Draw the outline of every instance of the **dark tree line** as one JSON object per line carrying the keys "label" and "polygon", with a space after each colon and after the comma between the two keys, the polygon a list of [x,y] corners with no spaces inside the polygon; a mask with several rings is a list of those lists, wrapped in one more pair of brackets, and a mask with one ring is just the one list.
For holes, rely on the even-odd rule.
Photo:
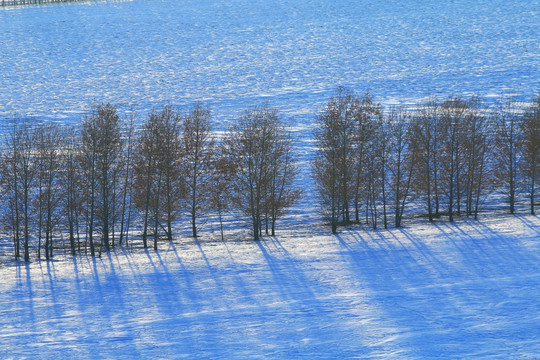
{"label": "dark tree line", "polygon": [[193,237],[198,236],[202,219],[215,214],[219,215],[222,236],[222,216],[227,210],[244,214],[252,225],[254,239],[258,240],[263,233],[275,235],[277,221],[298,198],[298,190],[292,186],[297,171],[290,134],[275,110],[265,105],[248,110],[238,118],[219,142],[213,129],[210,109],[199,103],[184,115],[170,105],[151,112],[139,129],[133,119],[122,119],[113,104],[99,104],[75,127],[36,123],[29,120],[17,120],[6,130],[0,159],[1,173],[0,183],[3,221],[11,235],[15,257],[29,261],[31,252],[35,249],[38,257],[52,258],[55,249],[64,246],[64,239],[69,240],[66,250],[73,254],[83,251],[98,255],[130,240],[136,235],[145,248],[151,244],[157,250],[159,240],[172,240],[175,222],[183,219],[189,221]]}
{"label": "dark tree line", "polygon": [[401,227],[406,204],[413,201],[418,205],[424,204],[429,222],[444,215],[452,222],[458,216],[477,217],[486,196],[496,191],[501,192],[507,200],[510,213],[514,213],[517,195],[525,193],[528,197],[531,214],[535,214],[536,194],[540,164],[540,96],[527,106],[511,102],[495,109],[489,109],[476,98],[450,97],[442,101],[432,100],[418,105],[414,111],[401,108],[393,108],[385,112],[369,93],[360,97],[348,89],[340,88],[318,115],[314,135],[317,146],[316,155],[312,166],[322,213],[335,234],[339,225],[362,221],[376,229],[380,220],[386,229],[392,213],[395,227]]}
{"label": "dark tree line", "polygon": [[[51,259],[56,248],[75,254],[84,251],[93,256],[139,238],[143,247],[157,248],[160,241],[173,239],[175,226],[180,220],[190,224],[192,237],[197,237],[208,216],[218,216],[223,240],[223,216],[226,212],[240,215],[249,222],[255,240],[275,234],[277,221],[299,198],[301,190],[294,186],[298,168],[290,131],[274,110],[266,104],[244,111],[220,137],[213,129],[210,109],[199,103],[183,114],[171,106],[152,111],[142,123],[122,118],[113,104],[96,105],[78,125],[70,127],[21,119],[12,122],[4,133],[0,158],[0,215],[13,243],[14,256],[29,261],[31,250],[40,258]],[[528,105],[511,102],[495,108],[487,108],[476,98],[450,97],[442,101],[434,99],[417,105],[414,110],[396,107],[386,110],[368,93],[361,96],[341,87],[315,119],[315,155],[311,166],[322,213],[335,234],[339,225],[362,222],[374,228],[402,225],[407,205],[413,203],[431,221],[444,215],[451,221],[462,216],[477,218],[487,196],[493,194],[502,195],[510,213],[516,213],[516,203],[528,202],[531,214],[536,213],[540,166],[540,96]]]}

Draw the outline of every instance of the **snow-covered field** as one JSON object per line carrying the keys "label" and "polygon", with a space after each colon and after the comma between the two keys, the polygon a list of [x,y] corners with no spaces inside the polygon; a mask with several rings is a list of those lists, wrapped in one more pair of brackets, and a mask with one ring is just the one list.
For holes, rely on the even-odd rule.
{"label": "snow-covered field", "polygon": [[527,99],[540,90],[540,1],[421,1],[287,0],[249,1],[136,0],[132,1],[95,1],[0,9],[0,118],[27,116],[64,122],[77,121],[93,102],[110,101],[143,117],[149,109],[168,103],[183,107],[201,99],[212,107],[218,129],[248,107],[267,99],[293,126],[302,163],[300,181],[307,190],[302,201],[283,222],[277,237],[251,242],[247,231],[229,228],[225,243],[206,226],[198,242],[183,235],[157,252],[122,247],[100,258],[59,256],[55,262],[34,262],[28,265],[0,265],[0,358],[9,358],[293,358],[529,358],[540,357],[540,218],[528,216],[482,216],[480,222],[461,220],[451,225],[441,220],[432,226],[423,219],[408,220],[404,229],[368,231],[352,227],[333,237],[320,223],[309,178],[312,119],[339,84],[362,92],[368,90],[383,104],[412,104],[430,95],[478,94],[489,98],[511,94]]}
{"label": "snow-covered field", "polygon": [[537,216],[501,216],[476,221],[458,221],[454,226],[443,221],[432,225],[420,218],[402,230],[365,231],[360,229],[345,229],[337,236],[329,236],[327,226],[299,225],[281,235],[258,242],[246,241],[246,234],[229,234],[225,243],[208,234],[197,241],[188,238],[178,239],[158,252],[120,249],[100,258],[78,257],[1,269],[0,308],[0,358],[135,358],[226,358],[245,359],[322,358],[326,359],[353,358],[407,359],[416,358],[479,358],[522,359],[540,357],[540,220]]}
{"label": "snow-covered field", "polygon": [[183,106],[200,100],[209,103],[218,121],[226,121],[242,110],[266,99],[286,116],[297,122],[310,122],[338,85],[346,85],[360,92],[369,90],[379,100],[385,102],[415,102],[430,95],[440,96],[475,93],[485,96],[515,94],[529,98],[540,89],[539,0],[511,2],[502,0],[413,1],[301,0],[204,0],[135,0],[130,1],[95,1],[0,9],[0,116],[25,115],[61,119],[78,119],[93,101],[110,101],[118,104],[125,110],[134,109],[145,115],[147,110],[165,103]]}

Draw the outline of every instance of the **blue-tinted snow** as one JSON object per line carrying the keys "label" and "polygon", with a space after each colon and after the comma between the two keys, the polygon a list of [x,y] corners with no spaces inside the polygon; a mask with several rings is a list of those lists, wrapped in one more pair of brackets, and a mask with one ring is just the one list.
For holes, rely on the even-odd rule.
{"label": "blue-tinted snow", "polygon": [[234,234],[228,234],[228,241],[223,242],[207,234],[197,242],[185,238],[163,246],[159,252],[132,252],[124,248],[98,258],[80,257],[0,269],[2,280],[0,287],[0,358],[116,358],[311,359],[406,359],[435,358],[446,359],[481,358],[504,359],[534,358],[540,355],[540,221],[538,217],[501,217],[477,221],[460,221],[453,225],[442,222],[432,226],[419,219],[414,225],[401,230],[375,231],[343,230],[339,236],[329,236],[327,227],[299,226],[276,237],[257,242],[246,241]]}
{"label": "blue-tinted snow", "polygon": [[220,125],[250,106],[267,100],[293,123],[302,162],[300,176],[308,191],[301,204],[280,224],[290,230],[253,244],[247,232],[228,230],[226,244],[206,227],[199,243],[184,237],[157,253],[120,250],[100,259],[59,257],[59,261],[0,268],[0,358],[42,357],[47,358],[116,358],[120,356],[146,358],[412,358],[523,358],[540,356],[540,247],[538,243],[540,222],[537,217],[499,218],[434,227],[416,219],[406,230],[378,231],[346,230],[335,238],[321,225],[309,184],[310,122],[338,85],[350,86],[360,92],[369,90],[383,103],[413,103],[429,95],[472,94],[491,96],[514,94],[528,98],[540,89],[539,1],[361,1],[138,0],[123,2],[86,2],[0,9],[0,117],[11,117],[14,113],[46,119],[78,120],[93,101],[113,101],[124,111],[133,109],[143,117],[148,110],[167,102],[184,107],[200,100],[210,104]]}
{"label": "blue-tinted snow", "polygon": [[539,1],[424,1],[286,0],[252,1],[135,0],[124,2],[95,2],[0,9],[0,114],[67,118],[76,118],[95,101],[113,101],[125,109],[146,110],[167,102],[177,105],[187,105],[199,100],[209,103],[218,119],[225,120],[266,98],[285,115],[303,122],[311,119],[339,84],[349,86],[360,92],[369,90],[380,100],[386,102],[414,102],[429,95],[442,96],[460,94],[498,95],[513,94],[530,97],[540,89]]}

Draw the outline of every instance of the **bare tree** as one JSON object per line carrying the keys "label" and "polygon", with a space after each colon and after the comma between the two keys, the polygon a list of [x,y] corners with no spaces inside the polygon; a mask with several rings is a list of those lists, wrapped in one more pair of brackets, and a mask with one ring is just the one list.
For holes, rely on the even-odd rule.
{"label": "bare tree", "polygon": [[96,106],[90,115],[83,120],[82,137],[82,150],[85,160],[84,164],[86,172],[87,180],[90,184],[90,219],[89,234],[91,242],[91,253],[95,254],[93,241],[94,223],[94,215],[99,221],[102,243],[108,251],[111,245],[110,240],[114,230],[112,226],[113,220],[116,183],[119,164],[118,160],[122,150],[122,143],[119,117],[115,106],[108,103]]}
{"label": "bare tree", "polygon": [[14,246],[16,258],[20,257],[21,240],[23,241],[24,261],[30,261],[29,249],[32,203],[32,187],[36,178],[34,130],[28,119],[24,120],[16,119],[9,129],[6,135],[6,147],[3,158],[3,163],[5,167],[3,174],[3,181],[6,192],[5,200],[7,201],[8,215],[8,222],[13,233]]}
{"label": "bare tree", "polygon": [[20,156],[22,135],[16,120],[10,127],[8,131],[5,135],[5,142],[0,165],[2,169],[1,174],[3,195],[2,198],[6,204],[5,208],[9,209],[8,213],[3,214],[6,218],[6,222],[12,233],[13,239],[14,255],[17,260],[20,256],[20,241],[21,237],[20,232],[20,223],[21,221],[19,199],[19,178],[17,168],[17,162]]}
{"label": "bare tree", "polygon": [[185,185],[186,189],[184,197],[187,209],[191,218],[192,236],[197,238],[197,220],[201,212],[210,208],[211,189],[214,185],[212,181],[212,166],[216,151],[215,142],[212,136],[211,125],[210,109],[200,104],[196,104],[190,112],[184,117],[182,125],[182,157],[183,161],[182,172],[185,179]]}
{"label": "bare tree", "polygon": [[35,136],[36,150],[36,164],[38,188],[36,202],[38,217],[38,258],[40,255],[41,239],[43,231],[45,238],[44,248],[46,260],[52,258],[53,254],[53,231],[58,222],[58,213],[63,196],[62,189],[60,182],[60,175],[62,164],[61,152],[63,147],[64,141],[63,135],[58,127],[54,124],[38,125]]}
{"label": "bare tree", "polygon": [[523,173],[527,178],[529,198],[530,200],[530,212],[533,216],[535,213],[535,207],[534,209],[536,188],[538,186],[540,169],[540,95],[534,99],[534,100],[525,113],[520,124],[520,131],[523,135],[523,147],[521,167]]}
{"label": "bare tree", "polygon": [[233,191],[232,192],[234,174],[226,155],[226,150],[223,143],[217,146],[212,168],[212,183],[210,203],[213,210],[217,211],[220,225],[220,232],[222,241],[224,240],[223,221],[223,213],[232,208],[231,200]]}
{"label": "bare tree", "polygon": [[376,201],[380,191],[382,190],[380,181],[382,174],[385,170],[380,167],[381,155],[386,153],[384,145],[380,143],[380,132],[382,128],[383,114],[380,104],[375,103],[371,95],[367,93],[360,99],[354,99],[351,111],[355,120],[354,137],[354,150],[352,155],[354,172],[354,196],[355,218],[358,223],[360,220],[359,215],[361,203],[365,204],[366,224],[369,220],[369,215],[371,213],[372,225],[376,227],[377,212]]}
{"label": "bare tree", "polygon": [[154,186],[154,179],[156,176],[157,169],[155,148],[157,147],[156,130],[156,126],[157,116],[151,114],[147,122],[144,126],[141,134],[137,140],[136,151],[134,155],[134,190],[133,194],[135,207],[143,213],[143,231],[142,238],[144,248],[147,248],[148,226],[149,224],[152,199],[155,193]]}
{"label": "bare tree", "polygon": [[413,185],[417,194],[425,193],[429,221],[433,221],[435,217],[439,217],[440,201],[439,195],[440,189],[440,162],[441,130],[438,106],[436,100],[430,100],[427,104],[421,105],[415,115],[413,121],[411,128],[411,140],[414,144],[413,149],[416,151],[412,154],[415,167],[414,173],[415,173]]}
{"label": "bare tree", "polygon": [[509,101],[504,105],[497,108],[494,115],[495,125],[495,141],[496,145],[495,150],[495,174],[500,184],[506,188],[511,215],[515,213],[515,206],[518,181],[519,160],[521,156],[522,144],[522,135],[519,127],[520,117],[520,106],[513,102]]}
{"label": "bare tree", "polygon": [[122,203],[120,213],[120,231],[119,244],[122,245],[124,238],[127,246],[132,216],[133,181],[133,156],[135,141],[134,142],[135,133],[134,117],[132,116],[124,132],[125,142],[125,146],[124,151],[121,156],[121,166],[120,171],[123,176],[123,184],[121,190],[121,201]]}
{"label": "bare tree", "polygon": [[[72,255],[75,255],[77,248],[80,252],[79,224],[83,210],[84,199],[83,182],[84,184],[81,151],[81,145],[75,128],[68,128],[65,137],[65,141],[63,161],[61,175],[61,181],[63,190],[62,193],[65,196],[64,205],[65,220],[68,231],[71,251]],[[76,237],[78,246],[74,245]]]}
{"label": "bare tree", "polygon": [[[286,145],[282,140],[288,138],[286,128],[279,118],[276,110],[270,108],[266,104],[246,111],[229,130],[224,141],[224,155],[231,170],[232,178],[232,201],[235,207],[250,217],[252,225],[254,239],[258,241],[262,233],[262,221],[269,204],[269,191],[272,181],[272,172],[278,167],[277,163],[286,159],[279,148]],[[273,202],[275,219],[280,215],[291,202],[277,201],[276,197]],[[280,186],[288,190],[282,190],[282,193],[289,192],[292,184],[276,180],[276,194]],[[289,172],[289,176],[293,176],[293,172]]]}
{"label": "bare tree", "polygon": [[465,141],[465,133],[466,122],[471,113],[471,108],[470,103],[461,98],[455,97],[450,97],[437,107],[439,120],[439,126],[441,130],[441,150],[440,155],[441,173],[441,177],[446,185],[446,191],[448,206],[448,214],[450,223],[454,220],[454,213],[457,205],[458,217],[460,214],[460,198],[461,192],[460,183],[462,171],[462,162],[461,158],[462,152],[462,145]]}
{"label": "bare tree", "polygon": [[143,245],[147,248],[147,239],[150,223],[153,219],[154,235],[154,247],[156,250],[160,227],[164,229],[168,239],[172,239],[172,224],[178,214],[183,186],[181,182],[180,171],[180,155],[181,151],[180,128],[180,116],[172,107],[166,106],[160,111],[152,112],[143,128],[142,133],[138,141],[134,162],[134,195],[135,205],[143,214]]}
{"label": "bare tree", "polygon": [[181,168],[180,166],[182,153],[181,148],[182,147],[180,135],[180,115],[169,106],[164,108],[161,114],[164,119],[163,128],[161,131],[161,145],[158,149],[158,154],[161,155],[157,165],[164,183],[164,199],[165,207],[164,218],[166,225],[166,234],[168,240],[172,240],[172,223],[177,219],[181,206],[180,201],[185,191],[185,181],[180,173]]}
{"label": "bare tree", "polygon": [[353,172],[355,161],[354,155],[356,142],[356,111],[359,106],[359,102],[355,95],[347,89],[339,88],[334,96],[332,96],[328,103],[316,119],[317,125],[314,134],[316,142],[317,150],[313,164],[313,175],[316,183],[322,212],[331,225],[332,233],[337,233],[337,226],[341,216],[345,223],[350,221],[349,204],[354,189],[358,189],[358,184],[353,185]]}
{"label": "bare tree", "polygon": [[267,183],[267,187],[266,204],[265,209],[268,214],[266,218],[266,233],[268,236],[268,221],[272,222],[270,235],[275,236],[276,223],[277,219],[283,215],[285,211],[296,203],[301,194],[300,190],[295,187],[294,183],[297,173],[296,159],[293,153],[292,140],[291,133],[280,128],[274,140],[273,153],[273,159],[270,166],[270,177]]}
{"label": "bare tree", "polygon": [[382,201],[384,226],[387,227],[386,194],[387,169],[388,165],[388,148],[387,144],[388,134],[388,126],[384,122],[384,117],[380,104],[374,102],[370,95],[366,94],[361,101],[361,106],[357,116],[358,120],[358,131],[361,147],[359,144],[358,149],[363,151],[358,151],[359,160],[364,166],[363,168],[359,167],[359,173],[364,175],[359,177],[365,185],[364,200],[366,207],[366,223],[371,222],[371,226],[375,229],[378,223],[379,211],[378,206],[380,201]]}
{"label": "bare tree", "polygon": [[409,131],[412,120],[412,114],[404,108],[393,108],[389,114],[387,124],[388,128],[386,141],[388,141],[389,153],[389,158],[388,162],[390,191],[393,199],[394,221],[395,227],[401,227],[405,206],[409,196],[413,175],[413,166],[411,154],[415,153],[414,144],[411,140]]}
{"label": "bare tree", "polygon": [[[460,166],[460,175],[458,179],[461,189],[465,196],[465,205],[467,217],[473,215],[477,220],[481,195],[484,192],[490,179],[488,172],[488,156],[491,152],[493,130],[488,121],[490,118],[487,114],[486,109],[475,103],[471,103],[468,113],[463,124],[461,136],[462,136],[460,152],[461,161]],[[459,196],[462,191],[458,191],[457,194]]]}

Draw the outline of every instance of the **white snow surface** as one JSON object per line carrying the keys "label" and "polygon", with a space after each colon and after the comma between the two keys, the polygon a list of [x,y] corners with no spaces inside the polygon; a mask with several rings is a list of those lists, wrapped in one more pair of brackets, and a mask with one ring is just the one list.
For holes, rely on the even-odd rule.
{"label": "white snow surface", "polygon": [[165,245],[157,252],[119,248],[98,258],[80,256],[0,268],[0,358],[150,358],[313,359],[364,358],[368,359],[467,358],[517,359],[539,357],[540,350],[540,218],[531,216],[500,216],[475,221],[461,220],[454,224],[441,221],[429,225],[425,219],[416,219],[405,228],[375,231],[352,227],[342,230],[338,236],[328,235],[328,228],[315,223],[294,226],[275,237],[266,237],[260,242],[249,241],[247,232],[229,232],[225,243],[215,234],[205,234],[198,241],[183,237]]}
{"label": "white snow surface", "polygon": [[144,116],[148,110],[166,103],[183,106],[202,101],[210,104],[219,122],[226,122],[246,108],[267,100],[294,122],[310,122],[339,85],[349,86],[361,93],[369,90],[377,100],[387,103],[414,103],[428,96],[469,95],[474,93],[485,96],[515,94],[529,98],[540,89],[539,0],[510,2],[502,0],[410,1],[324,0],[203,0],[135,0],[131,1],[93,1],[0,9],[0,115],[14,115],[77,121],[93,102],[109,101],[118,104],[123,111],[135,110]]}

